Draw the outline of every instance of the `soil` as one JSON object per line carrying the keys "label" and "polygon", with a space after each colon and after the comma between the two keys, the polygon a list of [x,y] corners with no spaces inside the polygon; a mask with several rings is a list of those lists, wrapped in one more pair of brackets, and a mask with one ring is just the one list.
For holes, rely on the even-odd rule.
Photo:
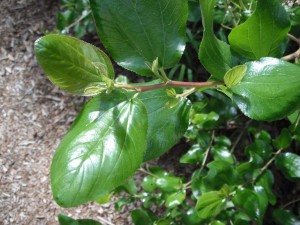
{"label": "soil", "polygon": [[76,218],[93,218],[103,224],[130,224],[127,210],[120,213],[115,212],[113,202],[105,205],[99,205],[94,203],[70,209],[63,209],[56,205],[51,194],[49,176],[49,171],[51,160],[59,141],[66,132],[83,103],[86,99],[67,94],[57,88],[47,80],[36,61],[33,49],[34,41],[45,33],[54,29],[55,25],[55,15],[58,8],[56,1],[48,0],[37,1],[33,0],[0,0],[0,112],[0,217],[0,225],[15,224],[32,224],[36,225],[57,224],[57,214],[63,213]]}

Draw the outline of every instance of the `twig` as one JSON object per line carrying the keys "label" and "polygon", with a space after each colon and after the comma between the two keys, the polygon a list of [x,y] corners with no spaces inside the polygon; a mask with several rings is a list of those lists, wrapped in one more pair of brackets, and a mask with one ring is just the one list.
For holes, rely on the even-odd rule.
{"label": "twig", "polygon": [[289,38],[295,42],[299,45],[300,45],[300,39],[297,38],[291,34],[288,33],[287,35],[288,37]]}
{"label": "twig", "polygon": [[233,153],[236,147],[240,141],[244,134],[244,133],[252,121],[253,120],[251,120],[247,121],[247,122],[243,129],[240,133],[233,145],[230,151],[232,153]]}
{"label": "twig", "polygon": [[281,60],[288,61],[295,60],[293,59],[298,59],[300,56],[300,47],[297,51],[291,54],[285,56],[281,58]]}
{"label": "twig", "polygon": [[109,225],[115,225],[109,221],[105,220],[105,219],[101,217],[99,218],[98,218],[101,222],[106,224]]}
{"label": "twig", "polygon": [[71,24],[64,29],[65,30],[68,32],[68,30],[77,24],[85,18],[91,13],[91,10],[90,10],[85,14],[83,15]]}
{"label": "twig", "polygon": [[295,203],[300,202],[300,198],[296,199],[284,205],[282,208],[283,209]]}
{"label": "twig", "polygon": [[212,87],[223,84],[222,82],[190,82],[174,81],[170,80],[169,82],[152,85],[146,86],[131,85],[127,84],[115,84],[114,86],[118,88],[131,89],[142,92],[148,91],[156,89],[174,87],[180,87],[195,88]]}
{"label": "twig", "polygon": [[284,149],[282,148],[280,149],[276,152],[275,152],[273,157],[260,169],[259,174],[255,177],[253,178],[252,183],[255,184],[259,177],[267,170],[270,165],[282,151]]}

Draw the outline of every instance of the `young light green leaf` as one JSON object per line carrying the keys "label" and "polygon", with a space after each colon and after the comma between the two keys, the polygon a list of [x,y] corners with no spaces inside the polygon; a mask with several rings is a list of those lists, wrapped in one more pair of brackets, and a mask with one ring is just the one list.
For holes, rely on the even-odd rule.
{"label": "young light green leaf", "polygon": [[182,204],[182,203],[185,199],[186,195],[186,191],[184,190],[179,190],[181,191],[177,192],[171,194],[167,197],[166,202],[165,204],[167,208],[171,209],[176,207],[181,204]]}
{"label": "young light green leaf", "polygon": [[[155,90],[141,93],[138,97],[145,105],[148,113],[148,120],[152,122],[149,124],[148,128],[147,141],[147,150],[145,155],[144,160],[147,161],[158,157],[167,151],[174,145],[178,142],[183,135],[187,129],[189,121],[189,114],[191,107],[190,101],[185,98],[176,99],[178,98],[168,96],[165,90],[159,89],[160,90]],[[174,100],[176,104],[169,105],[168,103],[172,103]]]}
{"label": "young light green leaf", "polygon": [[142,75],[152,75],[152,72],[144,62],[153,62],[157,57],[159,60],[159,65],[164,68],[168,68],[173,66],[178,62],[182,55],[185,47],[186,23],[188,15],[188,2],[180,0],[165,0],[155,1],[141,0],[137,1],[127,0],[89,0],[95,20],[97,30],[102,42],[107,49],[114,60],[120,65],[127,69]]}
{"label": "young light green leaf", "polygon": [[229,36],[229,42],[232,48],[237,52],[242,54],[247,57],[251,59],[260,59],[261,57],[272,56],[276,57],[280,56],[280,45],[285,38],[290,28],[290,24],[288,16],[280,0],[257,0],[257,7],[255,11],[249,19],[244,23],[234,28],[231,32]]}
{"label": "young light green leaf", "polygon": [[245,65],[240,65],[233,68],[226,72],[225,76],[224,77],[224,81],[225,85],[229,88],[236,85],[242,80],[245,75],[247,68],[247,66]]}
{"label": "young light green leaf", "polygon": [[293,181],[299,181],[300,179],[300,156],[297,155],[293,153],[288,153],[285,153],[278,155],[275,162],[276,166],[282,171],[285,176]]}
{"label": "young light green leaf", "polygon": [[225,74],[231,67],[232,62],[231,61],[231,55],[230,46],[226,43],[217,39],[214,34],[213,28],[213,24],[215,0],[200,0],[200,5],[202,17],[202,21],[204,29],[203,37],[200,46],[199,53],[198,58],[199,56],[200,61],[207,70],[209,72],[212,74],[212,78],[218,80],[222,80]]}
{"label": "young light green leaf", "polygon": [[201,195],[197,202],[196,207],[195,207],[199,217],[205,219],[212,218],[218,215],[226,204],[226,198],[223,197],[225,196],[220,195],[219,191],[211,191]]}
{"label": "young light green leaf", "polygon": [[277,59],[267,57],[269,58],[263,58],[259,61],[257,61],[246,63],[247,67],[247,70],[243,79],[236,85],[231,88],[233,95],[233,99],[243,113],[250,118],[257,120],[264,120],[268,121],[272,120],[276,120],[284,118],[291,113],[300,108],[300,68],[293,64]]}
{"label": "young light green leaf", "polygon": [[126,181],[136,170],[142,162],[146,147],[147,123],[147,112],[141,101],[137,99],[129,99],[123,94],[119,92],[112,92],[109,96],[104,94],[98,95],[88,102],[73,124],[67,135],[63,139],[56,152],[51,165],[51,181],[52,191],[55,199],[58,204],[64,207],[71,207],[101,198]]}
{"label": "young light green leaf", "polygon": [[[38,39],[35,43],[35,53],[39,64],[42,68],[49,79],[55,84],[64,90],[79,95],[91,95],[95,90],[90,91],[93,84],[105,84],[104,80],[114,80],[114,69],[107,55],[99,49],[92,45],[80,40],[70,37],[62,35],[51,34]],[[101,64],[101,71],[94,64]],[[97,90],[96,94],[102,91],[103,87],[101,86],[101,91]]]}

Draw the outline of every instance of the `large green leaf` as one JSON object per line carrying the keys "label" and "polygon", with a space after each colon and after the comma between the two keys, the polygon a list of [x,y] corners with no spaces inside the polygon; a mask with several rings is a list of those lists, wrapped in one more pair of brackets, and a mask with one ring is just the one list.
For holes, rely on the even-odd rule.
{"label": "large green leaf", "polygon": [[300,108],[300,68],[296,65],[274,58],[263,58],[259,61],[249,62],[245,64],[248,67],[244,77],[237,85],[232,87],[231,89],[233,93],[233,98],[242,112],[249,117],[256,120],[268,120],[266,121],[282,119],[296,110]]}
{"label": "large green leaf", "polygon": [[38,62],[43,69],[48,78],[55,84],[64,90],[79,95],[88,95],[92,94],[88,90],[91,88],[101,88],[107,84],[104,83],[107,78],[109,80],[114,78],[114,69],[107,55],[99,49],[92,45],[80,40],[70,37],[62,35],[51,34],[38,39],[35,43],[35,52]]}
{"label": "large green leaf", "polygon": [[185,98],[176,99],[175,97],[171,97],[167,95],[166,90],[161,89],[159,90],[155,90],[142,93],[138,98],[143,102],[146,107],[148,114],[148,122],[149,120],[147,139],[147,150],[144,159],[146,161],[153,159],[160,156],[167,151],[174,145],[178,142],[183,135],[187,129],[189,120],[189,114],[191,107],[190,101]]}
{"label": "large green leaf", "polygon": [[214,34],[213,27],[214,10],[215,0],[200,0],[200,6],[202,15],[202,19],[204,30],[203,37],[200,45],[199,54],[199,58],[204,67],[212,74],[214,79],[222,80],[225,74],[231,67],[231,55],[230,46],[226,43],[222,41],[217,39]]}
{"label": "large green leaf", "polygon": [[281,170],[286,177],[294,181],[299,181],[300,179],[300,156],[293,153],[286,152],[288,153],[285,153],[278,155],[275,162],[277,167]]}
{"label": "large green leaf", "polygon": [[281,42],[285,39],[288,32],[290,28],[290,24],[288,16],[285,10],[282,5],[282,1],[278,0],[258,0],[256,9],[252,16],[244,23],[234,28],[231,32],[229,36],[229,41],[232,48],[236,51],[251,59],[260,59],[261,57],[272,56],[276,57],[280,55],[280,46]]}
{"label": "large green leaf", "polygon": [[51,168],[51,179],[52,191],[55,199],[58,204],[64,207],[70,207],[79,205],[88,201],[97,200],[125,182],[136,170],[141,165],[146,148],[147,122],[147,113],[145,108],[141,101],[135,98],[129,99],[121,93],[117,92],[113,92],[109,95],[102,94],[95,97],[87,103],[67,134],[61,142],[54,157]]}
{"label": "large green leaf", "polygon": [[185,43],[186,23],[188,15],[188,1],[176,0],[162,0],[158,1],[140,0],[90,0],[91,6],[95,20],[98,32],[102,42],[116,62],[125,68],[142,75],[148,75],[152,74],[151,70],[146,66],[145,62],[152,62],[158,57],[160,66],[167,68],[174,66],[178,62],[182,55],[185,47]]}

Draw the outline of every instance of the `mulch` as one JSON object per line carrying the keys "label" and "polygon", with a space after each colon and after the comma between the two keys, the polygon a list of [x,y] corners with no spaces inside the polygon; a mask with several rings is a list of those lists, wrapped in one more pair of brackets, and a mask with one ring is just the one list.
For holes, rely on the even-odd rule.
{"label": "mulch", "polygon": [[65,93],[57,88],[47,80],[35,59],[33,47],[35,40],[55,27],[55,15],[58,8],[56,1],[46,0],[1,0],[0,5],[0,221],[0,225],[15,224],[34,224],[38,225],[57,224],[57,214],[63,213],[76,218],[93,218],[105,225],[118,224],[130,224],[129,213],[130,207],[116,214],[113,203],[102,205],[93,203],[70,209],[60,208],[54,201],[51,194],[49,172],[51,160],[60,140],[67,130],[82,106],[86,99]]}

